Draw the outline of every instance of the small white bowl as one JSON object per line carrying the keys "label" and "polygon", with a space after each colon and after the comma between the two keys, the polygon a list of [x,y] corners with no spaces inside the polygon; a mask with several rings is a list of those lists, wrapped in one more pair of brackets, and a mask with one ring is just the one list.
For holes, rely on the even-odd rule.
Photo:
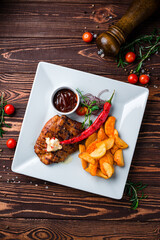
{"label": "small white bowl", "polygon": [[[78,93],[77,90],[71,87],[67,86],[63,86],[59,87],[56,89],[54,91],[51,98],[51,101],[54,108],[57,113],[63,115],[68,115],[74,113],[78,107],[80,102],[80,98]],[[58,110],[57,109],[54,105],[53,100],[56,93],[60,90],[62,89],[68,89],[72,91],[76,94],[77,98],[77,103],[73,110],[69,112],[62,112]]]}

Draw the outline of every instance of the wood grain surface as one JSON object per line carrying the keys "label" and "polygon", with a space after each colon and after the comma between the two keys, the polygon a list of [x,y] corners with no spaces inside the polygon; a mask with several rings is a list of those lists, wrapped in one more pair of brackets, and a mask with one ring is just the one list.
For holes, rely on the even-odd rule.
{"label": "wood grain surface", "polygon": [[[0,91],[5,92],[5,99],[16,107],[16,113],[11,117],[6,117],[6,121],[11,127],[0,141],[0,149],[4,149],[0,154],[0,239],[88,239],[98,240],[103,239],[109,240],[128,239],[160,240],[160,234],[160,108],[160,75],[160,54],[156,54],[145,63],[145,67],[150,73],[150,83],[146,86],[149,90],[149,96],[132,163],[128,178],[135,182],[141,181],[149,186],[144,190],[148,198],[141,201],[137,210],[130,209],[129,199],[124,195],[121,200],[115,200],[40,180],[18,174],[11,171],[11,165],[15,150],[9,150],[6,146],[7,139],[11,137],[18,139],[27,104],[34,79],[37,65],[40,61],[52,63],[84,71],[118,80],[127,83],[127,76],[134,65],[127,67],[126,71],[117,67],[115,60],[111,58],[103,59],[97,55],[97,48],[95,42],[88,44],[84,43],[81,38],[84,31],[88,30],[96,34],[108,29],[109,25],[120,19],[127,9],[132,0],[107,0],[31,0],[2,0],[0,10]],[[146,33],[151,33],[155,27],[160,28],[159,11],[135,29],[130,38]]]}

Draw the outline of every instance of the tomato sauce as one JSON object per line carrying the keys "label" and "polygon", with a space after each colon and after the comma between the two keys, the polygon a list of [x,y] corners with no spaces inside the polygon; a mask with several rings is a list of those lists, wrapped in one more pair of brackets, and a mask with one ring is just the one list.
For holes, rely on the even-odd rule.
{"label": "tomato sauce", "polygon": [[76,95],[72,90],[68,89],[62,89],[58,91],[55,95],[53,99],[53,103],[56,109],[61,112],[68,112],[72,111],[75,107],[77,103],[77,97]]}

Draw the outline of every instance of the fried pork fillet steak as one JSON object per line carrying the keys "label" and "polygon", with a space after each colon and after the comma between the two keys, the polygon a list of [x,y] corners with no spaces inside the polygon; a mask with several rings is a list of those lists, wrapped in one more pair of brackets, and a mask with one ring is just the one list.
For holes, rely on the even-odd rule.
{"label": "fried pork fillet steak", "polygon": [[75,144],[63,145],[62,149],[59,150],[54,152],[46,152],[46,139],[47,137],[51,139],[51,138],[55,137],[56,138],[60,141],[69,139],[78,135],[82,132],[82,127],[81,123],[71,119],[64,115],[60,117],[60,116],[56,115],[47,122],[43,128],[38,138],[34,147],[35,152],[43,163],[47,165],[52,163],[56,163],[64,161],[67,157],[69,155],[77,150],[78,150],[78,143]]}

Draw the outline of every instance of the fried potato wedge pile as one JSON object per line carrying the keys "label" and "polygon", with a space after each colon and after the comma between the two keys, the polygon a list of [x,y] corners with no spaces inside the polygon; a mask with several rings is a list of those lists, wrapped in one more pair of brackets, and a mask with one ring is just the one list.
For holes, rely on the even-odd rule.
{"label": "fried potato wedge pile", "polygon": [[115,125],[116,119],[114,116],[109,116],[103,126],[101,126],[99,130],[87,138],[84,145],[83,144],[79,144],[79,157],[81,160],[82,166],[84,170],[85,170],[93,176],[98,176],[107,179],[111,178],[114,173],[114,165],[119,165],[117,166],[123,167],[124,165],[123,150],[127,148],[128,148],[128,144],[123,140],[119,137],[119,134],[117,129],[115,129]]}

